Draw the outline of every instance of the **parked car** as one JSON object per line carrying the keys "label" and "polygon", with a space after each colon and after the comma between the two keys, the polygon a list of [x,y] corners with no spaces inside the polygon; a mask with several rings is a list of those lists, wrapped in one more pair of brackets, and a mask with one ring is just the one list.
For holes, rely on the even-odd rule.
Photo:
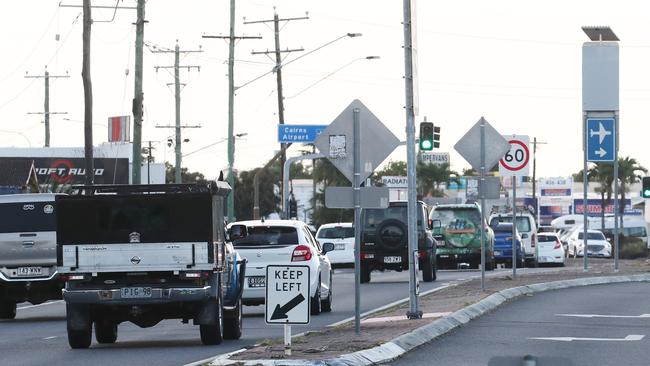
{"label": "parked car", "polygon": [[538,240],[538,264],[556,264],[564,267],[566,257],[564,248],[557,234],[553,233],[539,233],[537,238]]}
{"label": "parked car", "polygon": [[[597,230],[587,230],[587,255],[601,257],[611,257],[612,249],[611,245],[607,240],[602,232]],[[578,229],[574,230],[569,239],[569,246],[570,254],[574,257],[582,257],[584,254],[584,230]]]}
{"label": "parked car", "polygon": [[[246,280],[242,297],[244,305],[259,305],[265,303],[266,265],[287,265],[296,264],[310,266],[310,307],[312,316],[331,311],[333,298],[331,263],[326,254],[334,249],[334,243],[326,243],[322,247],[313,236],[305,223],[295,220],[253,220],[230,223],[228,227],[229,236],[235,249],[247,260]],[[239,233],[245,233],[244,237]]]}
{"label": "parked car", "polygon": [[56,207],[54,194],[11,194],[13,195],[0,195],[0,319],[12,319],[16,317],[17,303],[27,301],[33,304],[39,304],[49,300],[61,298],[61,293],[64,283],[60,278],[56,264]]}
{"label": "parked car", "polygon": [[[360,283],[367,283],[371,281],[371,271],[377,271],[394,270],[399,271],[408,270],[409,264],[407,221],[407,202],[396,202],[389,202],[389,207],[385,209],[363,209],[361,213],[361,248],[360,257],[361,263],[360,272],[361,276]],[[422,273],[423,281],[428,282],[434,281],[437,277],[436,250],[436,242],[432,235],[431,228],[428,219],[427,205],[423,202],[418,200],[416,209],[417,219],[417,236],[418,266]]]}
{"label": "parked car", "polygon": [[[494,258],[497,263],[503,263],[512,266],[512,256],[513,252],[512,248],[513,230],[513,223],[500,223],[492,228],[494,232],[495,237]],[[515,244],[516,248],[516,266],[519,268],[524,267],[525,263],[525,259],[521,239],[518,231],[515,232],[516,238]]]}
{"label": "parked car", "polygon": [[437,260],[441,267],[458,268],[461,264],[466,263],[477,269],[481,262],[481,227],[484,227],[486,255],[486,270],[493,270],[495,266],[494,257],[494,232],[482,218],[480,205],[475,204],[446,204],[433,206],[429,218],[432,224],[433,235],[437,242]]}
{"label": "parked car", "polygon": [[[537,230],[535,218],[530,212],[518,212],[516,215],[516,219],[517,229],[520,234],[524,247],[527,265],[534,265],[537,261],[536,249],[537,239]],[[492,227],[501,222],[512,222],[512,213],[495,213],[490,216],[489,222]]]}
{"label": "parked car", "polygon": [[335,249],[327,253],[327,255],[333,265],[343,265],[350,264],[354,265],[354,255],[355,233],[352,223],[329,223],[320,226],[316,234],[316,239],[322,246],[326,243],[332,243]]}

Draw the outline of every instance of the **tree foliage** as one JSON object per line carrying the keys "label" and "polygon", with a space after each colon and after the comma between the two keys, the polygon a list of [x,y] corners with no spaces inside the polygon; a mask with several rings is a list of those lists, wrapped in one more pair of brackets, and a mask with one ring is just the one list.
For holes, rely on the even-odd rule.
{"label": "tree foliage", "polygon": [[[202,173],[198,172],[189,172],[187,168],[181,168],[181,183],[205,183],[206,181],[205,177]],[[175,166],[174,166],[167,162],[165,162],[165,169],[166,183],[170,184],[175,182]]]}

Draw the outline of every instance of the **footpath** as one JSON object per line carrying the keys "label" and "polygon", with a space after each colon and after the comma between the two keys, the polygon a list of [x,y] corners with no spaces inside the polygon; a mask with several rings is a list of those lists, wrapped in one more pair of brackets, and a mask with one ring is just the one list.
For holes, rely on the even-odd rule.
{"label": "footpath", "polygon": [[614,271],[612,260],[590,260],[589,271],[584,271],[580,260],[569,260],[567,267],[560,267],[548,272],[520,275],[513,279],[511,273],[486,278],[484,292],[479,279],[452,282],[433,292],[420,296],[420,308],[424,314],[422,319],[408,320],[405,316],[410,304],[406,303],[370,315],[362,319],[360,335],[355,333],[353,322],[347,322],[320,331],[310,332],[292,339],[292,356],[284,356],[283,339],[268,339],[250,348],[220,357],[210,362],[210,366],[233,365],[371,365],[390,361],[418,346],[430,341],[507,302],[522,296],[532,296],[537,292],[570,287],[610,283],[641,281],[650,282],[650,259],[621,260],[618,272]]}

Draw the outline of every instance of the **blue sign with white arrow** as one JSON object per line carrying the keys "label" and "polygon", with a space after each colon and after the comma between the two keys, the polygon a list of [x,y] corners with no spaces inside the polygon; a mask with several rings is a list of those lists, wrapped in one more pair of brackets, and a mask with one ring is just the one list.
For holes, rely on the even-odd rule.
{"label": "blue sign with white arrow", "polygon": [[283,143],[312,143],[329,125],[298,125],[278,124],[278,142]]}
{"label": "blue sign with white arrow", "polygon": [[592,162],[614,162],[616,154],[616,135],[615,120],[612,118],[595,118],[593,119],[587,119],[586,127],[587,141],[586,147],[587,149],[587,161]]}

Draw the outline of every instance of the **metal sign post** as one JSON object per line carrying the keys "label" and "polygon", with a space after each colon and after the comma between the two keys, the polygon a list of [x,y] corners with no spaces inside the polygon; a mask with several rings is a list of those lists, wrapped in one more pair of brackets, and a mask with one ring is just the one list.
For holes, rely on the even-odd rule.
{"label": "metal sign post", "polygon": [[481,201],[481,221],[480,225],[481,237],[481,287],[484,292],[485,289],[485,258],[486,260],[485,251],[485,229],[484,225],[485,215],[485,173],[486,169],[485,164],[485,120],[482,118],[480,122],[480,177],[479,194]]}
{"label": "metal sign post", "polygon": [[512,226],[513,224],[512,231],[512,269],[513,279],[516,279],[517,257],[517,250],[516,246],[517,240],[516,232],[517,224],[517,219],[516,212],[517,214],[516,194],[516,190],[517,176],[513,175],[512,178],[512,209],[513,217]]}
{"label": "metal sign post", "polygon": [[354,208],[355,222],[354,226],[355,234],[355,331],[358,335],[360,331],[360,270],[361,222],[360,187],[360,164],[360,120],[359,116],[360,112],[360,108],[354,108],[353,111],[354,148],[354,170],[353,193]]}

